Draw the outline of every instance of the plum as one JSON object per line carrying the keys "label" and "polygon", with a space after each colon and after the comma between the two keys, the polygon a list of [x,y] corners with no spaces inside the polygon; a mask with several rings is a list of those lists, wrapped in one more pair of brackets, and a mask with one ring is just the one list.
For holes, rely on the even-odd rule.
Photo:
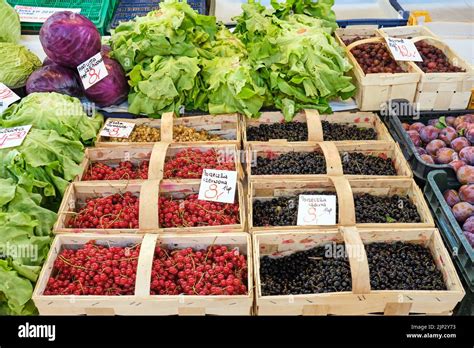
{"label": "plum", "polygon": [[452,140],[450,145],[456,152],[460,152],[463,148],[470,146],[470,144],[466,137],[459,137]]}
{"label": "plum", "polygon": [[463,148],[459,153],[459,159],[464,161],[468,164],[470,165],[474,165],[474,146],[470,146]]}
{"label": "plum", "polygon": [[469,231],[464,231],[464,234],[466,238],[471,246],[472,247],[474,248],[474,233],[468,232]]}
{"label": "plum", "polygon": [[453,161],[458,159],[458,155],[457,154],[453,149],[445,147],[444,147],[437,150],[435,158],[435,162],[439,164],[447,164]]}
{"label": "plum", "polygon": [[447,127],[443,129],[442,129],[439,134],[439,139],[443,140],[446,144],[446,145],[450,145],[451,141],[457,137],[458,135],[456,131],[453,127]]}
{"label": "plum", "polygon": [[443,194],[445,200],[447,204],[451,207],[461,202],[461,200],[456,190],[450,189],[451,190],[446,190]]}
{"label": "plum", "polygon": [[422,123],[420,122],[416,122],[414,123],[409,126],[409,130],[414,130],[418,132],[423,128],[426,126]]}
{"label": "plum", "polygon": [[474,167],[469,165],[465,165],[458,169],[457,174],[456,172],[458,181],[462,184],[469,184],[474,183]]}
{"label": "plum", "polygon": [[454,215],[454,216],[459,223],[464,223],[470,216],[474,214],[474,206],[473,206],[469,203],[465,202],[461,202],[456,204],[452,207],[452,211]]}
{"label": "plum", "polygon": [[460,187],[459,192],[459,197],[461,200],[462,201],[467,202],[471,204],[474,204],[474,184],[468,184]]}
{"label": "plum", "polygon": [[464,134],[464,131],[468,128],[469,124],[469,123],[462,121],[464,122],[461,122],[457,125],[455,129],[456,129],[456,131],[460,134]]}
{"label": "plum", "polygon": [[466,231],[470,233],[474,233],[474,216],[470,216],[464,223],[462,227],[464,232],[465,231]]}
{"label": "plum", "polygon": [[410,125],[407,123],[402,123],[402,126],[405,131],[408,131],[410,129]]}
{"label": "plum", "polygon": [[444,148],[446,145],[442,140],[436,139],[428,143],[425,149],[426,149],[427,153],[433,156],[435,156],[437,151],[442,148]]}
{"label": "plum", "polygon": [[449,164],[453,169],[456,172],[463,166],[467,164],[464,161],[460,160],[455,160],[449,163]]}
{"label": "plum", "polygon": [[464,134],[467,139],[471,144],[474,143],[474,125],[473,123],[471,128],[471,125],[466,132]]}
{"label": "plum", "polygon": [[428,154],[425,154],[420,156],[423,161],[429,164],[435,164],[435,162],[432,156]]}
{"label": "plum", "polygon": [[422,144],[421,139],[418,132],[414,130],[408,130],[407,133],[415,146],[418,147]]}
{"label": "plum", "polygon": [[417,147],[416,149],[419,155],[423,155],[428,153],[426,151],[425,149],[421,147]]}
{"label": "plum", "polygon": [[435,126],[439,123],[439,119],[437,118],[433,119],[428,120],[427,125],[434,126]]}
{"label": "plum", "polygon": [[448,126],[453,126],[456,119],[456,117],[450,116],[449,116],[445,118],[445,121]]}
{"label": "plum", "polygon": [[472,123],[474,123],[474,114],[468,114],[461,116],[465,122]]}
{"label": "plum", "polygon": [[461,123],[466,122],[466,120],[465,116],[457,116],[453,124],[453,125],[456,129]]}
{"label": "plum", "polygon": [[440,133],[440,130],[437,128],[433,126],[429,125],[421,129],[419,132],[420,137],[424,144],[425,143],[426,144],[433,140],[437,139]]}

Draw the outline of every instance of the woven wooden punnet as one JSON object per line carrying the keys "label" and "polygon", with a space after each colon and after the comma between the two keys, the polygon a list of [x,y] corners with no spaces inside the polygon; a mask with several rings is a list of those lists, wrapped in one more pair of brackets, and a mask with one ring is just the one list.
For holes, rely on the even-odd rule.
{"label": "woven wooden punnet", "polygon": [[[205,233],[197,235],[159,235],[154,234],[142,235],[101,235],[91,234],[75,235],[71,234],[56,236],[33,293],[33,300],[41,315],[209,315],[251,315],[253,306],[253,266],[251,239],[247,233],[234,233],[222,235]],[[189,247],[201,249],[211,245],[225,245],[231,248],[238,248],[239,252],[247,255],[248,271],[248,285],[249,293],[245,295],[225,296],[198,296],[191,295],[169,296],[150,296],[151,271],[155,245],[167,246],[171,248],[184,248]],[[113,246],[127,246],[141,243],[135,288],[135,296],[47,296],[43,295],[48,280],[53,270],[54,262],[63,248],[78,247],[91,240],[96,240],[98,244]]]}
{"label": "woven wooden punnet", "polygon": [[[159,223],[159,217],[158,200],[160,196],[171,196],[177,198],[181,198],[190,194],[199,193],[200,180],[186,180],[182,181],[172,180],[148,180],[141,182],[85,182],[75,182],[69,185],[58,212],[58,219],[53,229],[54,234],[77,233],[116,234],[121,233],[176,233],[221,232],[240,232],[244,230],[246,219],[242,185],[240,181],[237,182],[236,199],[239,203],[240,211],[240,223],[232,225],[173,228],[160,228]],[[68,228],[68,223],[78,209],[84,207],[86,198],[93,198],[127,192],[128,190],[140,198],[139,207],[139,229],[90,229]]]}
{"label": "woven wooden punnet", "polygon": [[[312,230],[324,230],[341,226],[351,226],[355,224],[359,228],[426,228],[435,226],[428,206],[421,191],[413,179],[393,178],[370,180],[348,180],[344,177],[322,177],[309,180],[275,181],[255,181],[250,183],[248,199],[248,218],[249,230],[253,233],[268,233],[292,229],[304,232]],[[263,201],[270,200],[277,197],[286,197],[297,196],[305,192],[333,192],[337,196],[338,206],[338,225],[328,226],[271,226],[259,227],[253,225],[253,204],[256,200]],[[354,200],[354,194],[368,193],[379,196],[391,196],[396,195],[407,196],[416,207],[421,218],[421,223],[356,223]],[[299,203],[296,197],[295,204]]]}
{"label": "woven wooden punnet", "polygon": [[[395,99],[405,99],[412,103],[415,99],[415,94],[420,75],[412,64],[405,62],[398,62],[405,72],[403,73],[377,73],[365,74],[357,61],[351,52],[352,49],[361,44],[368,43],[384,42],[383,38],[379,36],[365,39],[354,42],[346,47],[343,40],[353,38],[356,36],[367,36],[368,29],[362,29],[359,35],[356,28],[349,31],[345,29],[339,29],[335,35],[341,46],[345,49],[349,60],[353,67],[351,74],[356,82],[357,90],[355,98],[360,110],[365,111],[369,111],[380,110],[388,100]],[[374,35],[380,35],[374,30]]]}
{"label": "woven wooden punnet", "polygon": [[[180,117],[175,117],[174,113],[164,113],[161,119],[142,118],[132,119],[109,119],[113,121],[121,121],[133,123],[137,125],[146,125],[151,127],[160,129],[161,137],[162,142],[174,143],[173,138],[173,126],[182,125],[193,128],[199,131],[206,130],[211,134],[221,136],[223,140],[200,142],[189,142],[183,143],[190,145],[205,143],[227,145],[236,145],[240,148],[241,140],[241,135],[239,115],[235,114],[211,115]],[[151,143],[110,142],[108,138],[99,136],[95,145],[100,147],[109,146],[126,146],[135,145],[154,144]]]}
{"label": "woven wooden punnet", "polygon": [[[342,227],[338,230],[334,229],[323,232],[279,232],[264,234],[257,234],[253,235],[256,294],[256,315],[363,315],[374,314],[397,315],[419,314],[438,315],[450,315],[455,307],[462,299],[465,294],[461,283],[453,264],[437,229],[432,228],[418,229],[357,229],[353,227]],[[332,244],[334,242],[344,242],[348,253],[352,276],[352,292],[338,292],[302,295],[263,296],[260,274],[260,258],[265,255],[276,257],[322,245]],[[393,242],[402,241],[422,244],[430,249],[437,266],[442,272],[448,290],[444,291],[385,290],[371,290],[367,258],[363,245],[375,242]]]}
{"label": "woven wooden punnet", "polygon": [[[81,166],[82,172],[76,179],[76,181],[81,181],[86,171],[89,170],[91,163],[100,162],[109,165],[116,165],[122,161],[130,161],[136,165],[146,160],[150,161],[149,166],[148,179],[153,180],[162,180],[164,172],[163,170],[165,162],[174,156],[178,153],[187,149],[198,149],[203,151],[216,150],[220,160],[223,162],[234,162],[238,176],[241,180],[244,176],[240,158],[240,153],[235,144],[197,144],[193,145],[177,144],[171,144],[164,142],[160,142],[153,145],[143,145],[117,146],[113,147],[111,146],[90,148],[86,149],[85,156]],[[171,179],[170,180],[185,181],[188,179]],[[124,182],[130,182],[125,177]]]}
{"label": "woven wooden punnet", "polygon": [[459,109],[464,109],[468,107],[471,96],[471,91],[474,86],[474,71],[471,65],[470,65],[438,37],[420,36],[412,40],[414,42],[425,41],[443,51],[453,65],[463,68],[467,72],[445,73],[424,73],[416,64],[412,64],[421,77],[417,87],[415,98],[415,102],[419,104],[421,110],[436,110]]}
{"label": "woven wooden punnet", "polygon": [[[385,158],[391,158],[395,168],[399,177],[411,178],[413,175],[411,169],[408,164],[401,151],[399,145],[393,142],[385,142],[377,141],[369,143],[362,141],[346,141],[344,142],[322,142],[318,143],[314,142],[298,143],[261,143],[248,145],[247,151],[246,169],[249,181],[258,180],[274,180],[279,181],[293,179],[305,179],[328,175],[333,176],[338,176],[343,175],[343,170],[342,163],[345,152],[350,153],[358,152],[368,155],[379,156]],[[275,155],[279,155],[290,152],[319,152],[323,154],[326,160],[327,173],[319,175],[256,175],[252,174],[252,169],[258,156]],[[386,176],[345,175],[350,179],[367,179],[388,178]]]}
{"label": "woven wooden punnet", "polygon": [[[375,129],[377,136],[376,141],[393,141],[392,137],[385,126],[377,115],[373,113],[363,112],[339,112],[327,115],[320,115],[317,110],[311,110],[307,109],[300,112],[293,118],[292,122],[299,122],[306,123],[308,127],[308,141],[320,142],[324,140],[322,121],[352,125],[363,128],[371,128]],[[262,124],[268,124],[281,123],[285,122],[284,115],[280,112],[263,112],[260,118],[254,119],[243,118],[242,127],[244,148],[251,144],[265,143],[267,142],[251,141],[247,141],[247,131],[248,127],[256,127]],[[272,139],[268,142],[289,142],[285,139]],[[373,141],[365,141],[370,143]],[[293,143],[300,143],[298,142],[290,142]]]}

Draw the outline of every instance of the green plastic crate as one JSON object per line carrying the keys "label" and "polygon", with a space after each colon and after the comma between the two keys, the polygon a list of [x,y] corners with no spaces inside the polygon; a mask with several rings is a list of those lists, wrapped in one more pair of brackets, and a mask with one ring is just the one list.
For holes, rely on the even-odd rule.
{"label": "green plastic crate", "polygon": [[[98,29],[101,34],[104,35],[113,15],[116,6],[119,0],[6,0],[13,7],[17,5],[41,7],[64,8],[81,8],[80,14],[90,19]],[[38,33],[43,23],[22,23],[22,32],[29,34],[34,34]]]}

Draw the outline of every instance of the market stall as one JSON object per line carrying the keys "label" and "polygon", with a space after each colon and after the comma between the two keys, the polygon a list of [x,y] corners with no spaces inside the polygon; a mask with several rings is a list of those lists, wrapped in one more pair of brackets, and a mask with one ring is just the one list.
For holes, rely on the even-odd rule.
{"label": "market stall", "polygon": [[[132,0],[65,3],[64,8],[47,8],[25,1],[0,0],[0,273],[0,315],[433,315],[474,314],[465,304],[472,303],[474,244],[474,111],[469,110],[474,73],[471,59],[460,53],[432,26],[405,26],[409,14],[393,0],[363,3],[322,1],[235,2],[230,9],[225,2],[157,1],[134,6]],[[474,47],[471,36],[464,43]]]}

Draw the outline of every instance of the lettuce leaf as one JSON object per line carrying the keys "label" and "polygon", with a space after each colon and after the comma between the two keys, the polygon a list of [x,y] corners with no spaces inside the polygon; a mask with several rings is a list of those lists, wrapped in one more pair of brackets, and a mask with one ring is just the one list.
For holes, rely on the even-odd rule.
{"label": "lettuce leaf", "polygon": [[0,42],[5,42],[16,43],[20,41],[21,33],[21,25],[18,13],[4,0],[0,0]]}

